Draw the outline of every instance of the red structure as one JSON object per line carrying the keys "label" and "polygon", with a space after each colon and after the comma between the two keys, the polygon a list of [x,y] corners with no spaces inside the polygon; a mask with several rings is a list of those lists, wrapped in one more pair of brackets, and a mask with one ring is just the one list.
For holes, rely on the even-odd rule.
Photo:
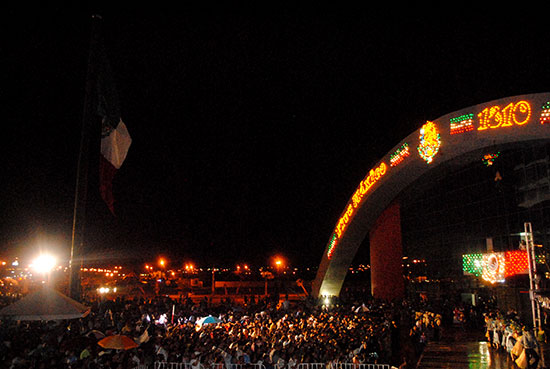
{"label": "red structure", "polygon": [[382,213],[376,221],[370,232],[371,286],[371,292],[373,297],[387,300],[400,299],[404,297],[405,290],[403,278],[401,225],[400,220],[400,208],[399,203],[395,202]]}

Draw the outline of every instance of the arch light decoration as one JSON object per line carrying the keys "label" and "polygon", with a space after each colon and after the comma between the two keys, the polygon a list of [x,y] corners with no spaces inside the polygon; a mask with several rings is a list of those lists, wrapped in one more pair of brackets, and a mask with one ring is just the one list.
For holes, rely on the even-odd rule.
{"label": "arch light decoration", "polygon": [[382,212],[396,199],[400,192],[429,171],[441,164],[467,154],[500,145],[522,142],[550,139],[550,93],[535,94],[514,96],[492,101],[466,108],[427,122],[400,142],[391,150],[370,170],[352,195],[339,218],[326,246],[312,289],[312,296],[338,296],[349,267],[361,243]]}

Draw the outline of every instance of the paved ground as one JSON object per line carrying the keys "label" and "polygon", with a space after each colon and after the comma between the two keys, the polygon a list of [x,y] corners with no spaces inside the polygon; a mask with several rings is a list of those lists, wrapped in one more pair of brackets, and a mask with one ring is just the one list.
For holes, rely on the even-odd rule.
{"label": "paved ground", "polygon": [[[466,332],[456,328],[452,328],[447,331],[441,341],[437,342],[429,342],[419,360],[417,368],[422,369],[448,368],[453,369],[463,368],[474,369],[483,369],[487,368],[496,369],[505,369],[509,368],[520,369],[512,361],[509,355],[504,350],[497,350],[489,347],[484,337],[482,332]],[[547,344],[542,347],[541,358],[538,368],[550,368],[550,345]]]}

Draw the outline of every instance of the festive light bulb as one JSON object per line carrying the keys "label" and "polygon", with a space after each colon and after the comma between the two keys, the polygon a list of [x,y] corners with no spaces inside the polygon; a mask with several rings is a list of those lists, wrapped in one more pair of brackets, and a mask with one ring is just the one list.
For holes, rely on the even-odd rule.
{"label": "festive light bulb", "polygon": [[541,108],[542,109],[540,118],[540,122],[541,124],[545,124],[550,123],[550,102],[546,102]]}
{"label": "festive light bulb", "polygon": [[419,155],[429,164],[432,163],[433,159],[438,152],[441,145],[440,135],[435,124],[435,123],[429,121],[425,124],[424,124],[420,130],[420,142],[418,148]]}
{"label": "festive light bulb", "polygon": [[501,109],[499,106],[494,106],[485,108],[478,114],[479,120],[479,125],[478,130],[480,131],[488,129],[494,129],[502,127],[509,127],[515,124],[520,125],[526,124],[530,120],[531,114],[531,105],[526,101],[520,101],[516,103],[509,103],[506,107]]}
{"label": "festive light bulb", "polygon": [[410,155],[409,145],[405,142],[403,145],[390,156],[390,166],[394,167],[401,163],[404,159]]}
{"label": "festive light bulb", "polygon": [[458,117],[452,118],[450,120],[450,135],[458,134],[474,130],[473,121],[473,114],[465,114]]}
{"label": "festive light bulb", "polygon": [[495,160],[500,154],[500,152],[496,152],[498,153],[485,154],[482,160],[484,164],[484,165],[489,166],[493,165]]}

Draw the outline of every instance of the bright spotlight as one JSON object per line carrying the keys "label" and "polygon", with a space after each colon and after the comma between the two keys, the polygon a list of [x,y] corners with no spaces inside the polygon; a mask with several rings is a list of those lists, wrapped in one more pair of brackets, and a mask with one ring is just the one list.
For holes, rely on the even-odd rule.
{"label": "bright spotlight", "polygon": [[33,262],[32,266],[34,270],[40,273],[47,273],[51,271],[55,266],[56,262],[56,260],[52,255],[46,254],[42,254],[36,258]]}
{"label": "bright spotlight", "polygon": [[[110,288],[108,287],[100,287],[98,290],[99,293],[102,294],[106,294],[110,293]],[[116,292],[116,288],[115,287],[114,292]]]}

